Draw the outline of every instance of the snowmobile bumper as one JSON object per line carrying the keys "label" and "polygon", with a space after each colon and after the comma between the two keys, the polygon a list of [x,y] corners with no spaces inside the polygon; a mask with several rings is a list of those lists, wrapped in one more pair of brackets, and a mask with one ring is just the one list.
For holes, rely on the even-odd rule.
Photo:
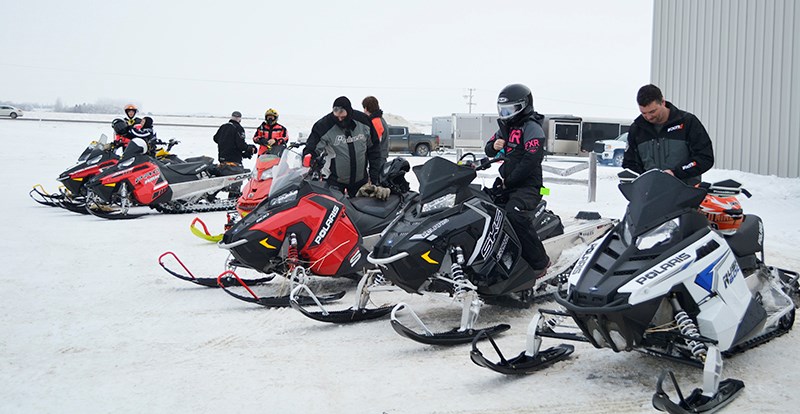
{"label": "snowmobile bumper", "polygon": [[[191,222],[190,227],[191,232],[196,236],[207,241],[216,243],[222,240],[224,234],[222,233],[216,235],[212,235],[209,231],[206,225],[199,217],[195,217],[193,221]],[[200,224],[203,230],[201,230],[195,226],[196,222]]]}

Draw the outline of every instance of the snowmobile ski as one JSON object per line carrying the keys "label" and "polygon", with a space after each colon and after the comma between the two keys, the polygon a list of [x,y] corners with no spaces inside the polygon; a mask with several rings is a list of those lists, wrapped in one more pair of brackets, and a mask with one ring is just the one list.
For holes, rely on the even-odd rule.
{"label": "snowmobile ski", "polygon": [[64,200],[65,196],[64,192],[57,194],[51,194],[46,191],[41,184],[35,184],[29,194],[29,196],[36,202],[43,205],[53,207],[59,207],[62,200]]}
{"label": "snowmobile ski", "polygon": [[[249,287],[247,283],[231,270],[227,270],[218,276],[218,286],[222,288],[226,293],[233,297],[243,301],[260,305],[268,308],[279,307],[290,307],[290,295],[282,295],[276,296],[260,297]],[[342,291],[331,294],[316,296],[313,298],[305,296],[296,297],[296,301],[301,305],[310,305],[318,302],[325,303],[341,299],[345,296],[346,292]],[[228,289],[228,287],[241,286],[251,295],[249,296],[240,295]]]}
{"label": "snowmobile ski", "polygon": [[[191,222],[190,227],[191,232],[196,236],[207,241],[216,243],[222,240],[224,233],[221,233],[216,235],[212,235],[209,231],[206,225],[199,217],[195,217],[193,221]],[[202,231],[194,225],[198,222],[202,227]]]}
{"label": "snowmobile ski", "polygon": [[[515,357],[510,359],[506,359],[489,332],[484,330],[478,333],[472,343],[472,349],[470,353],[470,358],[475,364],[506,375],[516,375],[529,374],[542,369],[567,358],[574,352],[574,346],[567,344],[561,344],[539,352],[540,339],[530,333],[537,329],[540,319],[535,318],[530,324],[526,350]],[[489,340],[500,361],[494,362],[488,360],[478,348],[477,344],[484,337]],[[563,339],[582,340],[579,336],[570,336]]]}
{"label": "snowmobile ski", "polygon": [[[426,326],[411,308],[404,303],[399,303],[392,309],[391,316],[391,323],[394,330],[402,336],[420,343],[431,345],[441,345],[446,346],[470,343],[477,338],[479,332],[485,332],[491,335],[495,335],[510,329],[510,325],[506,324],[500,324],[492,327],[481,329],[473,329],[471,326],[477,317],[474,306],[465,305],[465,312],[469,312],[466,323],[462,323],[462,326],[445,332],[439,332],[435,333]],[[424,331],[421,333],[417,332],[403,325],[397,318],[397,312],[407,309],[415,322]]]}
{"label": "snowmobile ski", "polygon": [[[660,375],[656,386],[657,391],[653,396],[652,404],[657,410],[675,414],[712,413],[722,408],[732,401],[744,387],[744,383],[740,380],[732,379],[727,379],[720,382],[716,394],[712,397],[704,395],[702,389],[697,388],[686,398],[684,398],[673,372],[665,369]],[[679,403],[672,401],[668,394],[663,390],[663,382],[668,374],[679,397]]]}
{"label": "snowmobile ski", "polygon": [[[357,288],[358,295],[354,306],[345,310],[337,311],[327,310],[313,292],[304,284],[300,284],[293,289],[290,295],[290,306],[308,317],[317,321],[340,324],[377,319],[388,315],[392,310],[394,305],[383,306],[375,308],[366,308],[369,298],[370,291],[383,290],[383,291],[398,290],[395,286],[381,284],[383,280],[378,270],[369,270],[361,279]],[[300,291],[305,291],[320,311],[312,311],[303,306],[297,298]]]}
{"label": "snowmobile ski", "polygon": [[[159,256],[158,261],[161,266],[165,271],[179,279],[187,281],[203,286],[213,288],[221,287],[220,283],[226,287],[233,286],[238,286],[239,282],[233,278],[205,277],[195,277],[193,274],[177,256],[177,255],[170,251],[168,251]],[[187,274],[183,275],[167,267],[163,259],[167,256],[172,256],[180,265]],[[266,283],[272,280],[276,276],[273,274],[262,278],[252,279],[239,279],[248,285],[256,285]]]}

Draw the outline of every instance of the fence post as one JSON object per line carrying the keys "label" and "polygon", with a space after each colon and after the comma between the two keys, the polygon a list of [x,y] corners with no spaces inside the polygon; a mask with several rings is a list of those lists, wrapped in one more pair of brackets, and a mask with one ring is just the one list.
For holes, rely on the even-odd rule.
{"label": "fence post", "polygon": [[457,148],[456,151],[456,161],[460,160],[463,155],[463,148]]}
{"label": "fence post", "polygon": [[588,190],[588,202],[595,202],[596,200],[597,172],[597,164],[596,153],[592,150],[589,155]]}

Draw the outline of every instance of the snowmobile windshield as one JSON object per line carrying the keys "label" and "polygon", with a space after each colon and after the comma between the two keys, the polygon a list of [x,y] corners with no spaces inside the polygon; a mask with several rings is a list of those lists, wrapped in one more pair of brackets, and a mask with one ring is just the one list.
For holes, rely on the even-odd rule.
{"label": "snowmobile windshield", "polygon": [[310,168],[303,166],[303,155],[301,150],[296,148],[284,150],[279,163],[274,169],[273,175],[273,179],[268,197],[271,199],[285,191],[288,188],[299,185],[305,177]]}
{"label": "snowmobile windshield", "polygon": [[413,170],[420,184],[419,191],[422,203],[430,201],[447,193],[456,193],[458,189],[469,185],[477,176],[476,171],[471,168],[458,165],[444,158],[436,156],[422,165],[413,167]]}
{"label": "snowmobile windshield", "polygon": [[673,176],[656,170],[652,170],[645,173],[632,182],[619,185],[620,190],[629,202],[626,218],[632,237],[637,237],[658,226],[691,210],[697,209],[706,195],[706,190],[689,186]]}

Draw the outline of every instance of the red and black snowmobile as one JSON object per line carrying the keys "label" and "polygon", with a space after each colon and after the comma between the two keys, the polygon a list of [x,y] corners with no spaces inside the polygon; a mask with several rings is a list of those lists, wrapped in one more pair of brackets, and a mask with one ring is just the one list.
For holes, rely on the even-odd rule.
{"label": "red and black snowmobile", "polygon": [[[244,187],[241,194],[236,203],[236,212],[229,212],[227,216],[227,222],[225,226],[226,232],[237,221],[255,209],[260,203],[268,197],[273,178],[273,168],[277,166],[280,160],[280,156],[283,151],[284,146],[276,146],[256,158],[255,171],[250,179]],[[223,233],[212,235],[209,231],[205,223],[197,216],[190,225],[190,229],[194,235],[205,240],[216,243],[223,239]],[[197,227],[198,223],[203,229]]]}
{"label": "red and black snowmobile", "polygon": [[63,207],[69,210],[88,214],[84,207],[86,193],[84,186],[88,179],[97,174],[104,169],[116,164],[119,158],[114,152],[117,147],[114,143],[106,144],[107,137],[103,134],[98,141],[92,141],[79,157],[76,164],[59,175],[58,180],[62,185],[57,193],[48,193],[41,184],[35,185],[29,194],[33,200],[40,204],[55,207]]}
{"label": "red and black snowmobile", "polygon": [[[268,274],[268,278],[279,276],[290,283],[270,283],[273,295],[261,297],[250,288],[250,283],[229,270],[217,277],[217,284],[232,296],[245,301],[269,307],[289,306],[289,289],[298,283],[307,284],[312,276],[358,278],[366,267],[371,267],[365,259],[381,232],[414,197],[417,193],[396,190],[385,201],[366,197],[349,198],[316,178],[319,174],[311,170],[294,144],[286,149],[276,170],[268,198],[226,232],[219,246],[230,251],[233,258],[229,263],[231,268],[244,267]],[[166,255],[175,255],[168,251],[158,261],[171,275],[205,286],[210,286],[211,278],[196,278],[192,274],[182,275],[167,268],[163,260]],[[303,304],[310,304],[314,300],[326,302],[344,297],[344,291],[312,298],[300,295],[296,300]],[[247,292],[247,296],[235,292],[230,288],[240,284]],[[408,165],[407,161],[401,159],[396,162]],[[393,177],[395,181],[402,180],[401,176]],[[390,309],[381,311],[385,315]],[[276,285],[279,292],[274,292]]]}
{"label": "red and black snowmobile", "polygon": [[[565,252],[572,252],[606,233],[616,223],[593,212],[581,212],[573,219],[562,222],[561,218],[546,208],[543,199],[530,217],[530,224],[537,232],[553,263],[545,274],[536,274],[521,256],[521,244],[504,211],[497,203],[503,203],[503,190],[498,188],[487,189],[471,184],[477,176],[476,171],[488,168],[499,159],[469,160],[467,153],[458,164],[437,156],[413,169],[420,183],[419,195],[384,231],[367,260],[380,268],[379,274],[368,274],[362,279],[354,307],[340,311],[328,310],[317,302],[318,311],[313,311],[293,302],[292,306],[308,317],[324,322],[343,323],[359,320],[360,315],[377,311],[366,307],[372,292],[390,290],[387,281],[409,293],[423,294],[461,305],[461,325],[447,332],[435,333],[404,303],[376,308],[391,311],[392,326],[402,336],[427,344],[447,345],[470,342],[478,332],[474,327],[482,305],[486,303],[517,307],[524,307],[553,293],[558,281],[578,258]],[[403,311],[424,331],[420,333],[405,326],[397,317]],[[491,328],[491,332],[500,332],[509,329],[509,325],[501,324]],[[292,294],[304,291],[313,298],[313,293],[299,285]]]}
{"label": "red and black snowmobile", "polygon": [[234,206],[235,200],[217,198],[217,193],[224,190],[233,184],[240,183],[249,177],[249,172],[228,176],[217,176],[216,168],[211,157],[202,157],[197,161],[167,164],[146,153],[147,145],[142,139],[132,139],[127,146],[119,162],[115,165],[104,170],[86,183],[86,208],[92,214],[109,219],[130,219],[139,217],[147,213],[130,213],[130,209],[137,206],[146,206],[164,213],[182,213],[208,211],[222,211],[230,209]]}

